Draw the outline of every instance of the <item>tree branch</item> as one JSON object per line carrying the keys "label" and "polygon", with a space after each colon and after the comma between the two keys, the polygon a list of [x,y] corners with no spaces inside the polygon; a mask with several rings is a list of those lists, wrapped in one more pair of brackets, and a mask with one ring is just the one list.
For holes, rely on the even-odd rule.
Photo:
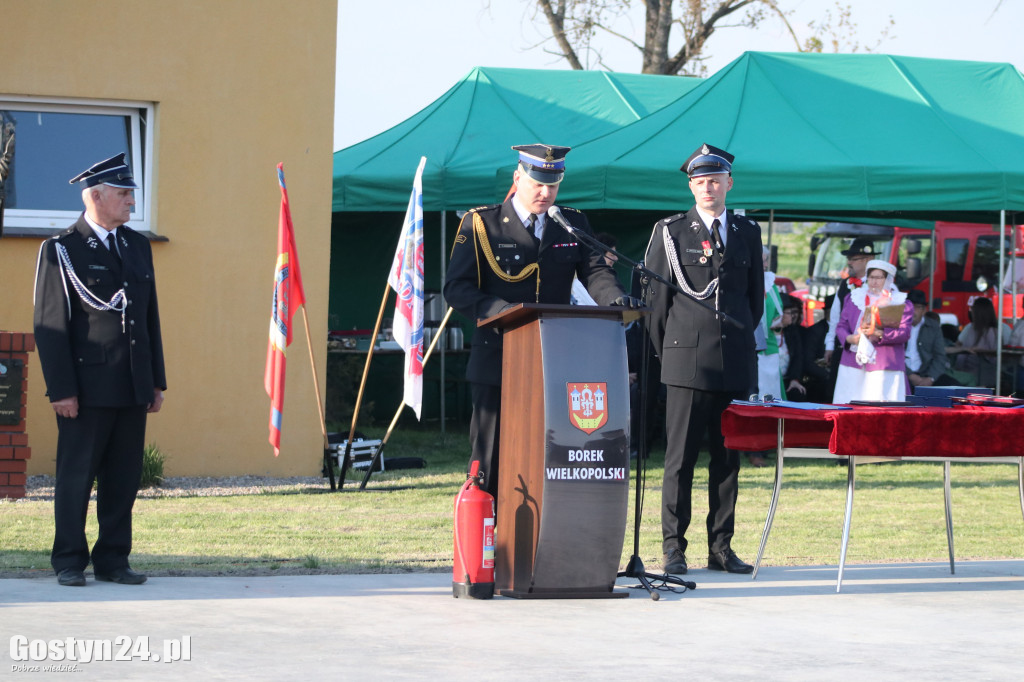
{"label": "tree branch", "polygon": [[786,15],[778,6],[775,0],[761,0],[761,2],[769,7],[778,17],[783,23],[790,35],[798,52],[802,52],[803,50],[798,37],[795,32]]}
{"label": "tree branch", "polygon": [[688,61],[701,53],[705,44],[715,30],[715,25],[722,19],[752,3],[761,0],[722,0],[706,21],[702,21],[700,11],[702,3],[694,2],[696,12],[694,16],[697,27],[693,34],[687,36],[683,46],[671,59],[666,61],[660,72],[666,74],[678,74]]}
{"label": "tree branch", "polygon": [[625,41],[642,52],[644,50],[644,46],[638,43],[630,37],[620,33],[600,23],[594,23],[592,28],[599,29],[605,32],[620,39]]}
{"label": "tree branch", "polygon": [[572,45],[569,41],[564,28],[565,8],[564,0],[560,3],[557,11],[553,8],[550,0],[536,0],[545,16],[552,31],[552,35],[562,52],[562,56],[568,61],[573,70],[583,70],[583,67]]}

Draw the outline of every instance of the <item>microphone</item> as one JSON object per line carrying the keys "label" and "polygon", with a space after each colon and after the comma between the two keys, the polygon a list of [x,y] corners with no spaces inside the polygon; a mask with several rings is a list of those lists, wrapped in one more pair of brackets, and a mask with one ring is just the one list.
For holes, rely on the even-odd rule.
{"label": "microphone", "polygon": [[553,205],[547,210],[547,215],[568,232],[575,236],[576,234],[576,230],[563,216],[558,206]]}

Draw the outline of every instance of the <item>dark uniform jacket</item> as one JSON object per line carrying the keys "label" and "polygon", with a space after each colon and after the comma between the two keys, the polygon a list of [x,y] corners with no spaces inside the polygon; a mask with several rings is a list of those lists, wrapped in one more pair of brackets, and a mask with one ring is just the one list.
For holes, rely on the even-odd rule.
{"label": "dark uniform jacket", "polygon": [[[649,268],[675,283],[663,241],[663,231],[667,230],[675,246],[683,274],[691,289],[700,292],[717,276],[719,280],[717,299],[718,309],[734,318],[742,325],[740,329],[716,319],[715,313],[699,306],[689,297],[669,289],[657,281],[651,283],[652,298],[647,304],[654,309],[647,319],[653,348],[660,358],[662,367],[662,383],[708,391],[746,391],[757,384],[756,357],[753,330],[763,314],[764,302],[764,281],[762,265],[760,227],[754,222],[729,210],[727,217],[727,233],[724,256],[705,256],[703,244],[711,242],[710,234],[694,207],[690,211],[665,218],[656,224],[647,250],[646,263]],[[702,302],[714,310],[717,297],[713,294]]]}
{"label": "dark uniform jacket", "polygon": [[793,380],[803,383],[807,370],[805,363],[806,354],[803,348],[803,340],[802,327],[798,324],[791,324],[782,328],[782,333],[789,355],[789,362],[787,369],[782,378],[784,387],[788,391],[789,383]]}
{"label": "dark uniform jacket", "polygon": [[[605,263],[603,256],[581,243],[551,219],[546,219],[541,243],[525,228],[509,199],[502,204],[476,208],[466,213],[461,222],[453,247],[443,292],[449,305],[474,323],[492,316],[511,305],[527,302],[531,303],[568,304],[574,275],[578,277],[599,305],[607,305],[625,293],[612,268]],[[494,329],[477,329],[473,335],[472,350],[467,370],[468,381],[500,386],[502,336]],[[577,229],[593,234],[585,215],[575,209],[560,207],[566,219]],[[474,227],[480,220],[485,228],[485,240]],[[539,266],[536,272],[524,273],[524,269],[535,263]],[[501,274],[494,271],[488,251]]]}
{"label": "dark uniform jacket", "polygon": [[[36,345],[50,402],[78,395],[79,405],[93,407],[122,407],[150,404],[153,400],[154,388],[166,389],[166,382],[151,248],[148,239],[125,226],[119,226],[116,233],[123,265],[118,265],[116,258],[96,236],[83,215],[73,226],[42,243],[36,271],[34,329]],[[105,304],[123,287],[127,304],[123,320],[120,312],[98,310],[82,299],[89,294],[76,290],[75,284],[58,259],[57,244],[64,246],[79,282]]]}
{"label": "dark uniform jacket", "polygon": [[917,340],[917,347],[921,360],[921,364],[917,374],[937,379],[949,370],[950,364],[948,357],[945,351],[946,347],[940,324],[938,321],[926,316],[922,320]]}

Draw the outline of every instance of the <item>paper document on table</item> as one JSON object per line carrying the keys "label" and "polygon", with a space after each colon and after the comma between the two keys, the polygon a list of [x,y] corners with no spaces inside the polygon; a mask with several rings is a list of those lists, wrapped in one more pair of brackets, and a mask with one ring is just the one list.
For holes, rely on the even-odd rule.
{"label": "paper document on table", "polygon": [[766,402],[758,401],[733,400],[730,404],[749,406],[780,407],[803,410],[814,411],[823,411],[846,410],[853,409],[845,405],[839,405],[779,400],[775,400]]}

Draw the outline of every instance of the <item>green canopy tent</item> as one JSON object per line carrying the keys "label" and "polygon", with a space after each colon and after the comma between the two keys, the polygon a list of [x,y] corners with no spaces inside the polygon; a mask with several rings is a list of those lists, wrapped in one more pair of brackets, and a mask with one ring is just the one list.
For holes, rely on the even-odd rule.
{"label": "green canopy tent", "polygon": [[433,103],[405,121],[376,136],[334,153],[333,212],[406,210],[413,175],[421,155],[428,158],[423,177],[424,211],[465,209],[502,200],[510,184],[515,155],[509,150],[512,145],[540,142],[574,146],[634,122],[678,99],[698,85],[701,79],[588,71],[541,70],[477,67]]}
{"label": "green canopy tent", "polygon": [[541,70],[477,67],[428,107],[387,131],[335,153],[332,240],[332,270],[329,325],[335,329],[365,326],[373,322],[377,307],[375,301],[353,295],[353,282],[360,282],[359,289],[383,287],[409,199],[414,172],[421,156],[428,157],[423,176],[423,190],[428,290],[438,290],[449,246],[444,214],[503,200],[510,186],[516,156],[510,146],[538,142],[574,146],[632,123],[681,97],[699,84],[701,79],[588,71]]}
{"label": "green canopy tent", "polygon": [[[678,170],[683,159],[703,141],[728,150],[737,156],[729,205],[761,218],[826,219],[917,226],[912,221],[942,220],[1016,225],[1024,200],[1024,76],[1011,64],[943,60],[867,54],[748,53],[741,56],[682,98],[632,125],[588,142],[574,151],[574,180],[558,198],[580,208],[677,210],[692,203]],[[1000,250],[1000,272],[1004,271],[1005,244]]]}
{"label": "green canopy tent", "polygon": [[703,141],[726,149],[737,155],[730,205],[793,219],[898,217],[908,219],[998,222],[999,211],[1024,212],[1024,78],[1013,65],[862,54],[749,53],[733,61],[684,97],[633,124],[579,146],[573,153],[573,181],[558,198],[581,208],[674,210],[691,203],[678,170],[685,157]]}
{"label": "green canopy tent", "polygon": [[[502,200],[510,186],[516,156],[510,146],[540,142],[574,146],[638,120],[684,95],[698,85],[701,79],[588,71],[531,70],[500,68],[475,68],[440,98],[410,118],[383,133],[335,153],[329,327],[335,330],[370,327],[373,323],[409,199],[414,172],[421,156],[428,157],[423,179],[427,292],[439,291],[450,245],[445,217],[455,220],[452,212]],[[427,324],[441,315],[428,301]],[[380,400],[386,410],[394,400]]]}

